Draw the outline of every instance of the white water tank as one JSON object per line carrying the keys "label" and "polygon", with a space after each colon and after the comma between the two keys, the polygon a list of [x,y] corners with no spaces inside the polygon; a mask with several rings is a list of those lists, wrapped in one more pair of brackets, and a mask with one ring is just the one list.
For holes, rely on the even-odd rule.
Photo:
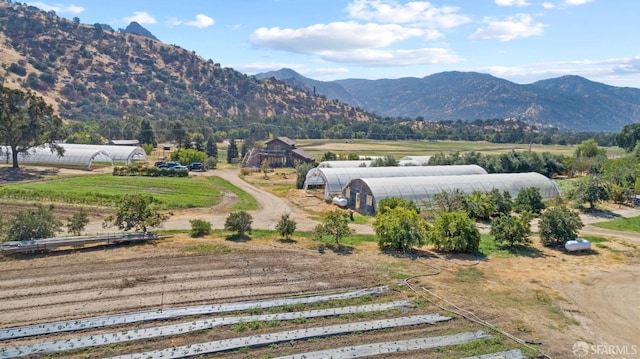
{"label": "white water tank", "polygon": [[590,241],[580,238],[576,238],[576,240],[571,240],[566,242],[565,245],[565,249],[570,252],[574,251],[589,250],[591,249],[591,245]]}

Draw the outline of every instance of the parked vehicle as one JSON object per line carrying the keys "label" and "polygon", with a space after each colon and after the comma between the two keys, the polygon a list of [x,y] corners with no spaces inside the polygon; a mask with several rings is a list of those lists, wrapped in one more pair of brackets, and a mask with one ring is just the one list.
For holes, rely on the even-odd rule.
{"label": "parked vehicle", "polygon": [[203,163],[195,162],[193,163],[191,163],[188,167],[190,171],[202,171],[202,172],[206,171],[206,167]]}
{"label": "parked vehicle", "polygon": [[186,166],[181,165],[180,163],[174,162],[166,162],[168,163],[164,163],[158,166],[158,168],[173,168],[177,170],[188,170],[188,167]]}

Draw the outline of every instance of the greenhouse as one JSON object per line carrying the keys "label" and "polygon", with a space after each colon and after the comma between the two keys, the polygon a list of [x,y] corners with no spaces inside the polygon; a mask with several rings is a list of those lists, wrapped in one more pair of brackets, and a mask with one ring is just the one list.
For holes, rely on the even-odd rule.
{"label": "greenhouse", "polygon": [[317,168],[313,171],[309,171],[305,180],[304,187],[305,191],[314,186],[320,186],[324,185],[324,200],[330,200],[332,196],[339,195],[342,193],[342,189],[352,180],[356,178],[364,178],[395,177],[397,182],[397,177],[434,176],[442,176],[465,175],[477,174],[479,175],[488,173],[482,167],[475,165],[456,165],[452,166],[419,166],[397,167],[362,167],[340,168]]}
{"label": "greenhouse", "polygon": [[72,144],[64,144],[59,144],[67,151],[74,151],[77,149],[90,149],[103,151],[109,155],[114,163],[122,163],[130,166],[134,161],[146,161],[146,153],[141,147],[137,146],[102,145]]}
{"label": "greenhouse", "polygon": [[401,158],[398,163],[401,166],[420,166],[427,165],[431,157],[432,156],[406,156],[402,158]]}
{"label": "greenhouse", "polygon": [[[78,148],[70,150],[65,147],[65,151],[63,156],[59,156],[55,150],[52,151],[48,145],[44,147],[37,147],[32,149],[25,153],[18,153],[18,163],[21,164],[47,165],[72,168],[82,168],[90,170],[94,161],[107,164],[113,166],[113,159],[104,151],[93,149]],[[12,153],[9,147],[4,146],[0,148],[5,164],[12,164]]]}
{"label": "greenhouse", "polygon": [[320,162],[317,168],[343,168],[364,167],[368,167],[373,162],[370,160],[345,160],[343,161],[326,161]]}
{"label": "greenhouse", "polygon": [[[23,164],[46,165],[61,167],[91,169],[94,163],[99,163],[113,166],[114,162],[129,165],[138,160],[146,160],[146,154],[141,147],[133,146],[83,145],[85,144],[57,144],[65,150],[63,156],[59,156],[55,149],[52,153],[51,147],[47,145],[30,149],[27,153],[18,153],[18,163]],[[0,152],[5,163],[11,164],[12,159],[11,148],[2,145]]]}
{"label": "greenhouse", "polygon": [[357,178],[348,183],[342,193],[348,202],[347,206],[361,213],[372,215],[376,213],[378,204],[383,198],[398,197],[413,201],[419,206],[426,207],[433,196],[444,191],[451,193],[455,190],[459,190],[466,194],[470,194],[476,191],[488,192],[494,189],[509,192],[512,198],[516,197],[519,191],[531,187],[538,188],[542,197],[546,200],[554,198],[560,195],[554,182],[541,174],[533,172],[527,173],[490,174],[472,175],[429,176],[378,178]]}

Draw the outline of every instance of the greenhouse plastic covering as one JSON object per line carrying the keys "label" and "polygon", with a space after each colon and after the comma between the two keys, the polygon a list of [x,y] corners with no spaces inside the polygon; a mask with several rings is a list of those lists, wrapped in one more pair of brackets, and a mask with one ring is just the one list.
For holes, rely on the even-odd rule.
{"label": "greenhouse plastic covering", "polygon": [[103,145],[68,144],[60,144],[65,150],[90,149],[101,150],[108,154],[114,162],[122,162],[127,164],[125,165],[131,165],[133,161],[142,161],[146,160],[146,153],[140,146],[125,146]]}
{"label": "greenhouse plastic covering", "polygon": [[[51,165],[61,167],[80,167],[90,169],[93,161],[104,162],[113,165],[113,160],[106,151],[94,148],[79,148],[69,149],[64,146],[65,150],[63,156],[59,156],[57,151],[53,150],[48,146],[43,147],[38,147],[31,149],[28,152],[18,153],[18,164],[32,164]],[[0,148],[5,163],[11,163],[12,159],[12,153],[10,148],[4,146]]]}
{"label": "greenhouse plastic covering", "polygon": [[431,157],[432,156],[405,156],[398,161],[399,166],[420,166],[427,165]]}
{"label": "greenhouse plastic covering", "polygon": [[434,195],[445,191],[450,193],[457,189],[468,195],[476,191],[489,192],[494,189],[509,192],[512,198],[516,197],[520,190],[532,187],[538,188],[543,199],[551,199],[560,195],[555,183],[545,176],[535,172],[527,173],[510,173],[475,175],[443,176],[428,176],[397,178],[361,178],[355,179],[347,187],[355,186],[359,181],[364,184],[372,196],[376,209],[380,200],[391,197],[397,197],[412,200],[418,204],[431,199]]}
{"label": "greenhouse plastic covering", "polygon": [[370,160],[345,160],[343,161],[326,161],[320,162],[317,168],[344,168],[363,167],[367,167],[373,162]]}
{"label": "greenhouse plastic covering", "polygon": [[[105,162],[113,165],[114,162],[124,163],[130,166],[134,160],[146,160],[146,154],[142,148],[137,146],[88,145],[82,144],[56,144],[64,149],[64,156],[59,156],[55,149],[52,153],[50,146],[46,145],[39,147],[35,147],[26,152],[18,154],[18,162],[23,163],[47,165],[52,165],[62,167],[82,167],[90,169],[92,162]],[[0,149],[4,162],[11,163],[11,149],[3,145]]]}
{"label": "greenhouse plastic covering", "polygon": [[371,178],[394,177],[396,182],[398,177],[435,176],[484,174],[488,174],[482,167],[475,165],[454,165],[450,166],[418,166],[396,167],[369,167],[339,168],[316,168],[315,171],[309,171],[306,178],[304,187],[305,191],[310,185],[325,185],[324,197],[327,201],[334,195],[338,195],[342,193],[342,189],[352,180],[358,178]]}

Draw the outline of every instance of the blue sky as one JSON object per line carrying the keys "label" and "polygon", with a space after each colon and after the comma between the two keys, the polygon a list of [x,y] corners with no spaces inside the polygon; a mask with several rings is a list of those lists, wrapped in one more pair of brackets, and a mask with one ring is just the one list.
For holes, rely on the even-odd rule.
{"label": "blue sky", "polygon": [[517,83],[524,83],[571,74],[616,86],[640,87],[640,0],[448,0],[419,1],[379,0],[181,0],[177,1],[123,0],[98,1],[92,0],[47,0],[27,3],[70,19],[77,17],[85,24],[106,23],[116,29],[125,27],[131,21],[139,22],[163,42],[180,46],[205,58],[245,73],[251,74],[288,67],[308,77],[324,81],[348,78],[378,79],[382,78],[421,77],[444,71],[474,71],[491,74]]}

